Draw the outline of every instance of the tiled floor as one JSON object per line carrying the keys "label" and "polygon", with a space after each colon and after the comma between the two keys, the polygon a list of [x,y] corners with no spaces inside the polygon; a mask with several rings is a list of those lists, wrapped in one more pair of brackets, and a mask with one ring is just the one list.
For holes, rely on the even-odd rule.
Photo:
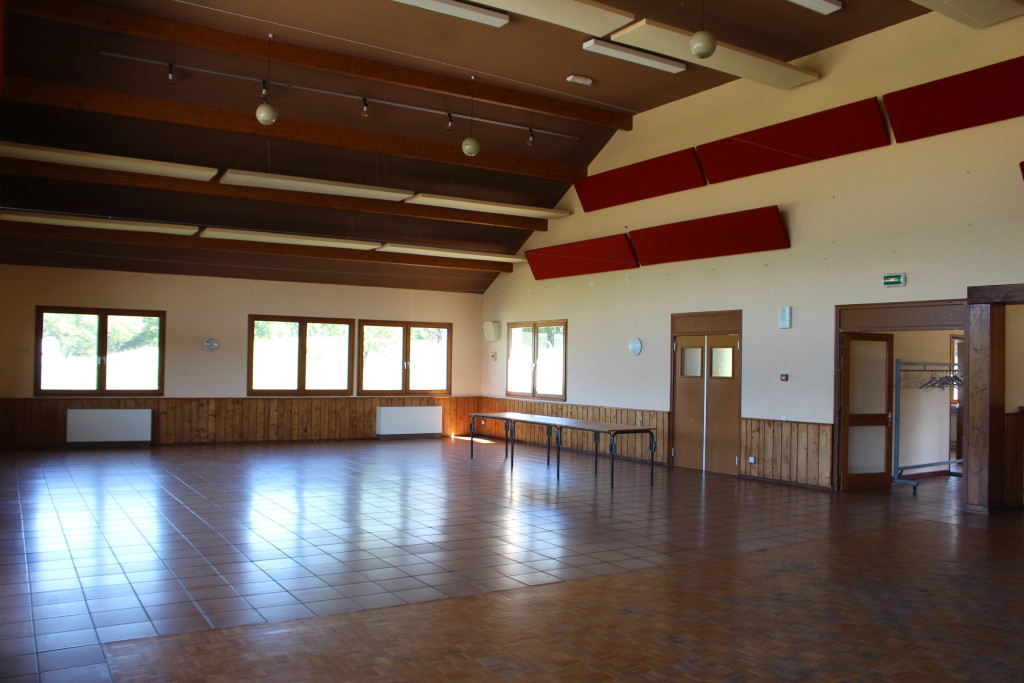
{"label": "tiled floor", "polygon": [[[835,494],[680,470],[657,470],[653,489],[640,463],[620,463],[614,492],[607,487],[607,462],[596,479],[588,455],[564,456],[561,480],[545,464],[541,449],[518,448],[514,473],[507,469],[500,444],[479,447],[471,464],[466,441],[445,440],[163,448],[139,450],[4,453],[0,494],[0,679],[33,681],[108,680],[112,672],[125,680],[165,680],[175,675],[131,668],[183,648],[196,654],[190,665],[208,667],[199,657],[235,635],[278,632],[278,621],[319,617],[287,626],[326,629],[398,619],[412,630],[417,614],[429,630],[442,610],[492,610],[504,600],[550,600],[555,586],[442,602],[432,601],[549,584],[601,594],[648,586],[659,571],[745,571],[764,579],[756,568],[763,558],[812,566],[806,580],[839,580],[821,567],[820,555],[863,552],[865,543],[886,544],[915,525],[956,533],[1001,534],[1009,557],[1021,561],[1021,516],[1016,513],[991,518],[963,516],[958,510],[958,479],[926,480],[915,497],[906,486],[885,493]],[[274,661],[293,663],[266,680],[320,680],[296,673],[306,655],[293,652]],[[383,664],[366,663],[385,653],[371,647],[353,678],[376,676]],[[383,677],[415,677],[416,670],[394,665]],[[413,608],[359,612],[375,608],[430,602]],[[659,585],[672,585],[678,575],[658,575]],[[829,539],[855,539],[845,551]],[[247,678],[236,670],[222,681]],[[811,551],[812,559],[785,555]],[[337,667],[323,680],[339,680]],[[202,680],[184,672],[177,680]],[[248,651],[249,665],[261,649]],[[706,664],[720,661],[706,652]]]}

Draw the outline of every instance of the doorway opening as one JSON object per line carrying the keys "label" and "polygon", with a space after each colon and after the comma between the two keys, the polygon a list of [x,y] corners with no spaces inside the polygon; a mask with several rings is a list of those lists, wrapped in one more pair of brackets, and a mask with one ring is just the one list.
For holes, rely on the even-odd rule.
{"label": "doorway opening", "polygon": [[[906,473],[960,472],[949,463],[963,433],[962,415],[966,406],[966,369],[962,363],[954,367],[951,352],[964,350],[955,344],[966,326],[966,307],[963,300],[837,307],[837,327],[836,418],[835,469],[838,479],[836,488],[843,491],[888,488],[899,475],[895,467]],[[898,465],[894,465],[894,445],[897,450]],[[894,403],[899,392],[900,404]]]}

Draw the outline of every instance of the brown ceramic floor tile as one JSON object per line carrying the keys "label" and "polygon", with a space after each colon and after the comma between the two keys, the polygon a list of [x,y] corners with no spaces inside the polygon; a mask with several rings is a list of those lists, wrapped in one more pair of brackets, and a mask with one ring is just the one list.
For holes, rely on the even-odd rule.
{"label": "brown ceramic floor tile", "polygon": [[[591,457],[564,453],[561,480],[554,479],[540,448],[517,448],[516,469],[510,473],[500,444],[478,445],[477,460],[469,462],[464,441],[429,440],[406,442],[359,442],[138,449],[9,453],[0,464],[0,636],[12,653],[2,668],[35,678],[35,655],[23,651],[30,640],[39,648],[39,661],[55,661],[56,654],[123,646],[119,638],[192,632],[201,639],[223,628],[256,629],[263,620],[317,623],[388,605],[391,614],[457,601],[504,596],[514,600],[577,583],[622,582],[687,565],[711,566],[744,557],[761,558],[801,546],[938,520],[954,528],[1019,538],[1024,532],[1020,516],[966,517],[959,512],[959,480],[931,480],[914,497],[906,487],[884,492],[839,495],[720,476],[659,469],[652,488],[642,463],[619,463],[615,490],[608,489],[606,471],[595,480]],[[104,679],[104,664],[83,662],[43,674],[50,679],[61,673]],[[713,659],[690,675],[725,677],[733,668]],[[794,654],[795,671],[814,653]],[[743,656],[754,646],[739,642],[731,650]],[[445,670],[446,678],[474,678],[458,670]]]}

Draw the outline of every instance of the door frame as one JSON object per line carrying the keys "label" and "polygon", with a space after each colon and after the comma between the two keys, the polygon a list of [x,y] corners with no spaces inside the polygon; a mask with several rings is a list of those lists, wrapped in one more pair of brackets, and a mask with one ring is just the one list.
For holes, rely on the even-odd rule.
{"label": "door frame", "polygon": [[670,364],[670,377],[674,379],[669,386],[669,414],[668,427],[667,464],[671,467],[675,467],[675,416],[676,411],[674,378],[676,370],[676,354],[672,344],[677,336],[717,335],[738,334],[741,341],[738,360],[740,372],[740,419],[742,419],[742,383],[743,379],[742,364],[743,355],[742,344],[742,309],[680,313],[671,314],[669,344]]}
{"label": "door frame", "polygon": [[831,484],[832,490],[841,490],[840,472],[841,404],[843,388],[842,345],[842,334],[852,332],[880,333],[906,331],[947,330],[963,330],[968,335],[968,308],[966,299],[846,305],[837,305],[835,310],[834,367],[834,386],[832,464],[833,480]]}

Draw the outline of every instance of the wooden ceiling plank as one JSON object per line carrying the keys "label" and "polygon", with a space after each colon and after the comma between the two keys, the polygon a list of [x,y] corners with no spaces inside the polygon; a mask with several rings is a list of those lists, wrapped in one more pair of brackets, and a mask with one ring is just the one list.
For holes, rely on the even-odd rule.
{"label": "wooden ceiling plank", "polygon": [[311,258],[341,261],[357,261],[489,272],[512,272],[513,264],[509,263],[359,250],[271,243],[205,239],[197,236],[187,237],[161,234],[34,224],[0,220],[0,234],[23,237],[178,248],[216,252],[240,253]]}
{"label": "wooden ceiling plank", "polygon": [[[472,97],[477,100],[608,128],[632,130],[632,116],[580,104],[476,82],[471,89],[469,80],[286,43],[275,42],[271,57],[273,62],[464,98]],[[264,60],[267,55],[266,40],[127,11],[69,0],[7,0],[8,10],[49,20],[150,39],[182,44],[193,47]]]}
{"label": "wooden ceiling plank", "polygon": [[5,158],[0,158],[0,174],[13,175],[154,190],[315,207],[329,209],[482,225],[490,227],[540,231],[547,231],[547,221],[542,219],[445,208],[378,200],[229,185],[212,182],[204,182],[111,170],[86,168]]}
{"label": "wooden ceiling plank", "polygon": [[12,77],[7,80],[4,91],[4,99],[24,103],[161,122],[375,153],[567,182],[586,177],[586,167],[484,150],[476,157],[466,157],[458,146],[325,124],[287,119],[270,126],[262,126],[252,114],[225,109],[19,77]]}

